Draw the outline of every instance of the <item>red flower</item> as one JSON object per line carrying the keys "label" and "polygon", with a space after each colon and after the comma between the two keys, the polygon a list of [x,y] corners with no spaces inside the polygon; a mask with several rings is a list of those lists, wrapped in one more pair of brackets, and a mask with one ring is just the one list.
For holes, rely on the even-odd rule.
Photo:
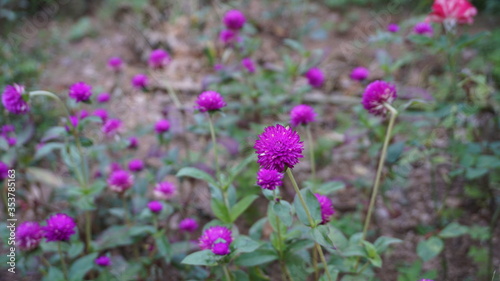
{"label": "red flower", "polygon": [[466,24],[472,24],[474,20],[473,18],[477,13],[477,9],[467,0],[435,0],[435,1],[432,7],[432,11],[429,16],[429,20],[440,23],[445,21],[449,21],[453,23]]}

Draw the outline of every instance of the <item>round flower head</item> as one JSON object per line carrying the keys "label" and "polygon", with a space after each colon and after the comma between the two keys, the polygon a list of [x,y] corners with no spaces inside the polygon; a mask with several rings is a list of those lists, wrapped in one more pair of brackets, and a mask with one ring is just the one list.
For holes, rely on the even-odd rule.
{"label": "round flower head", "polygon": [[109,170],[113,172],[116,171],[122,170],[121,166],[120,164],[116,162],[112,162],[109,166]]}
{"label": "round flower head", "polygon": [[[70,125],[74,128],[77,128],[79,124],[79,118],[76,116],[72,115],[70,116],[69,117],[69,121]],[[71,131],[69,128],[66,128],[66,129],[68,132]]]}
{"label": "round flower head", "polygon": [[88,111],[87,111],[83,109],[82,109],[79,114],[79,118],[82,119],[84,119],[88,117],[89,115]]}
{"label": "round flower head", "polygon": [[224,43],[225,45],[229,45],[240,41],[241,39],[239,35],[236,31],[225,29],[220,32],[219,37],[220,41]]}
{"label": "round flower head", "polygon": [[108,118],[108,114],[107,110],[100,108],[94,110],[93,115],[99,117],[104,123]]}
{"label": "round flower head", "polygon": [[132,159],[128,164],[129,170],[135,172],[139,172],[143,170],[144,168],[144,164],[142,160],[138,159]]}
{"label": "round flower head", "polygon": [[315,121],[316,114],[311,106],[305,105],[300,105],[296,106],[291,110],[290,115],[291,123],[293,126],[306,125],[311,122]]}
{"label": "round flower head", "polygon": [[433,28],[431,24],[427,22],[420,22],[415,25],[413,30],[414,30],[415,33],[421,35],[432,36],[433,34]]}
{"label": "round flower head", "polygon": [[165,181],[157,184],[153,191],[155,198],[163,200],[167,200],[173,197],[176,193],[176,188],[174,184],[170,182]]}
{"label": "round flower head", "polygon": [[393,84],[383,81],[378,80],[371,83],[367,86],[363,95],[362,99],[362,103],[365,109],[367,110],[372,114],[380,116],[385,116],[387,110],[384,105],[385,103],[390,104],[394,101],[397,96],[396,88]]}
{"label": "round flower head", "polygon": [[111,264],[111,259],[107,256],[101,256],[95,259],[95,264],[99,266],[106,267],[110,266],[112,263]]}
{"label": "round flower head", "polygon": [[118,119],[108,119],[104,124],[101,131],[107,135],[112,135],[118,132],[122,125],[122,121]]}
{"label": "round flower head", "polygon": [[17,139],[14,137],[6,137],[7,142],[10,147],[15,146],[17,143]]}
{"label": "round flower head", "polygon": [[472,24],[474,20],[474,16],[477,14],[477,10],[469,1],[465,0],[435,0],[430,14],[428,19],[434,22],[440,23],[444,22],[444,23],[452,26],[457,23],[462,24]]}
{"label": "round flower head", "polygon": [[159,134],[165,133],[165,132],[169,131],[170,127],[170,124],[168,120],[163,119],[158,121],[157,122],[155,125],[155,132]]}
{"label": "round flower head", "polygon": [[292,168],[299,162],[299,158],[303,157],[302,153],[304,146],[297,132],[288,127],[278,124],[275,126],[268,126],[255,142],[254,148],[258,157],[258,162],[261,168],[275,170],[282,172],[287,167]]}
{"label": "round flower head", "polygon": [[24,90],[24,86],[16,84],[12,85],[7,85],[4,90],[2,96],[2,103],[6,110],[14,114],[25,114],[29,112],[30,108],[27,102],[23,98]]}
{"label": "round flower head", "polygon": [[223,20],[224,23],[227,28],[233,30],[237,30],[241,29],[244,25],[246,21],[246,19],[244,15],[241,11],[237,10],[230,10],[225,13]]}
{"label": "round flower head", "polygon": [[313,87],[318,88],[322,86],[325,80],[323,72],[318,68],[311,68],[306,72],[305,76],[308,80],[308,83]]}
{"label": "round flower head", "polygon": [[264,189],[273,190],[282,185],[283,184],[282,180],[284,175],[276,170],[260,169],[257,174],[257,180],[256,184],[262,188]]}
{"label": "round flower head", "polygon": [[15,129],[14,125],[5,125],[3,126],[2,126],[1,130],[0,135],[5,135],[7,134],[15,131]]}
{"label": "round flower head", "polygon": [[6,179],[8,176],[9,166],[8,168],[7,164],[1,161],[0,162],[0,180]]}
{"label": "round flower head", "polygon": [[[204,231],[203,235],[199,239],[199,245],[201,249],[206,250],[212,250],[215,254],[220,255],[225,255],[230,252],[229,247],[233,240],[231,235],[232,235],[231,230],[225,227],[221,226],[212,226]],[[220,243],[227,244],[227,248],[216,244],[222,244]]]}
{"label": "round flower head", "polygon": [[75,230],[76,224],[73,218],[67,215],[68,214],[60,213],[53,215],[47,219],[47,226],[43,227],[44,235],[48,242],[55,241],[68,241],[71,235],[75,234]]}
{"label": "round flower head", "polygon": [[179,228],[181,231],[192,232],[196,231],[197,227],[198,229],[198,224],[196,220],[191,218],[186,218],[179,223]]}
{"label": "round flower head", "polygon": [[148,77],[144,74],[136,74],[132,79],[132,86],[137,89],[142,90],[146,88],[148,84]]}
{"label": "round flower head", "polygon": [[364,67],[357,67],[353,69],[350,75],[351,79],[359,81],[362,81],[368,78],[369,74],[370,73],[368,69]]}
{"label": "round flower head", "polygon": [[422,280],[418,280],[421,281],[434,281],[430,279],[420,279]]}
{"label": "round flower head", "polygon": [[117,57],[113,57],[108,60],[108,67],[112,70],[117,71],[117,72],[122,70],[123,66],[123,62],[121,58]]}
{"label": "round flower head", "polygon": [[73,99],[77,102],[85,102],[89,100],[92,94],[92,87],[89,85],[83,82],[77,82],[70,87],[69,92],[69,97]]}
{"label": "round flower head", "polygon": [[397,24],[392,23],[388,25],[387,30],[388,31],[392,33],[396,33],[398,32],[400,28]]}
{"label": "round flower head", "polygon": [[123,170],[116,170],[111,173],[107,180],[110,189],[116,192],[120,193],[125,191],[132,187],[134,183],[134,179],[133,175],[132,175],[127,172]]}
{"label": "round flower head", "polygon": [[201,112],[213,112],[219,110],[227,105],[223,98],[218,92],[212,91],[205,91],[199,95],[197,100],[196,102],[197,106],[194,107],[199,110]]}
{"label": "round flower head", "polygon": [[37,248],[43,237],[43,230],[41,226],[36,222],[27,221],[19,225],[16,230],[16,242],[21,250],[28,251]]}
{"label": "round flower head", "polygon": [[148,63],[150,67],[155,68],[162,68],[166,66],[170,61],[170,57],[168,53],[164,50],[160,49],[156,49],[151,52]]}
{"label": "round flower head", "polygon": [[329,222],[331,218],[331,217],[335,212],[332,202],[328,197],[320,194],[315,194],[316,198],[317,198],[319,203],[320,203],[322,220],[321,224],[325,224]]}
{"label": "round flower head", "polygon": [[163,208],[163,206],[160,202],[156,201],[152,201],[147,204],[147,205],[151,212],[157,214],[161,212]]}
{"label": "round flower head", "polygon": [[244,58],[241,63],[246,68],[249,73],[254,73],[256,69],[253,61],[249,58]]}
{"label": "round flower head", "polygon": [[98,103],[105,103],[109,101],[110,99],[110,94],[108,93],[102,93],[98,95],[96,99]]}
{"label": "round flower head", "polygon": [[128,139],[128,147],[126,147],[130,149],[134,149],[138,148],[139,142],[138,143],[138,138],[133,136]]}

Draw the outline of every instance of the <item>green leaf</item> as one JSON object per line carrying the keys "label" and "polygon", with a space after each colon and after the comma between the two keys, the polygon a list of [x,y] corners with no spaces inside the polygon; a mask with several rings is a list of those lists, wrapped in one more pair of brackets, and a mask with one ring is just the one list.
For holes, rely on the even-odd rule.
{"label": "green leaf", "polygon": [[96,241],[97,250],[103,250],[132,244],[133,242],[128,234],[128,227],[124,226],[113,226],[103,231]]}
{"label": "green leaf", "polygon": [[[338,278],[339,271],[335,266],[329,265],[328,264],[328,269],[332,280],[337,280]],[[329,280],[327,275],[325,274],[324,274],[320,277],[319,281],[327,281]]]}
{"label": "green leaf", "polygon": [[261,246],[262,245],[258,242],[246,236],[244,236],[240,235],[234,242],[234,246],[237,251],[242,253],[251,252],[255,251],[255,250]]}
{"label": "green leaf", "polygon": [[234,222],[248,207],[259,197],[256,195],[248,195],[242,199],[233,206],[231,207],[231,211],[230,215],[231,219],[230,223]]}
{"label": "green leaf", "polygon": [[236,166],[229,171],[229,176],[225,184],[225,187],[229,186],[240,173],[251,163],[255,161],[255,159],[256,155],[253,153],[243,160]]}
{"label": "green leaf", "polygon": [[216,266],[217,264],[216,258],[214,253],[210,250],[205,250],[201,251],[195,252],[187,256],[183,259],[181,263],[184,264],[194,265],[211,266]]}
{"label": "green leaf", "polygon": [[179,170],[179,171],[176,176],[179,177],[190,177],[205,181],[206,182],[212,185],[217,187],[218,185],[214,178],[209,174],[203,171],[196,168],[190,167],[186,167]]}
{"label": "green leaf", "polygon": [[83,280],[88,271],[89,271],[93,268],[94,262],[98,255],[98,253],[92,253],[76,260],[71,266],[69,270],[69,276],[71,281],[79,281]]}
{"label": "green leaf", "polygon": [[308,226],[313,227],[318,224],[322,221],[320,204],[315,196],[309,189],[304,189],[300,191],[310,212],[310,216],[311,215],[314,222],[314,225],[311,226],[308,217],[300,199],[298,195],[296,195],[294,201],[294,205],[297,215],[299,219],[304,225]]}
{"label": "green leaf", "polygon": [[345,183],[340,181],[331,181],[324,183],[317,188],[316,192],[323,195],[328,195],[335,192],[345,189]]}
{"label": "green leaf", "polygon": [[443,250],[444,244],[442,240],[439,238],[434,236],[426,240],[422,241],[418,243],[417,250],[417,254],[421,257],[424,262],[430,260],[439,255],[442,250]]}
{"label": "green leaf", "polygon": [[38,160],[46,156],[55,150],[64,148],[64,144],[62,143],[49,143],[45,144],[35,152],[34,160]]}
{"label": "green leaf", "polygon": [[478,178],[484,175],[488,172],[488,169],[484,168],[467,168],[466,173],[466,178],[469,179],[473,179]]}
{"label": "green leaf", "polygon": [[365,241],[363,241],[364,248],[367,255],[366,256],[373,266],[377,267],[381,267],[382,265],[382,261],[380,255],[378,254],[376,249],[374,245],[369,242]]}
{"label": "green leaf", "polygon": [[144,236],[148,234],[152,234],[156,232],[156,228],[150,225],[143,225],[141,226],[134,226],[129,229],[129,234],[132,236]]}
{"label": "green leaf", "polygon": [[226,223],[231,223],[231,218],[227,209],[226,205],[220,200],[216,198],[212,198],[211,201],[211,208],[214,213],[215,216],[223,222]]}
{"label": "green leaf", "polygon": [[278,202],[274,202],[273,200],[273,209],[274,213],[278,216],[283,224],[288,227],[291,226],[293,220],[292,215],[292,208],[290,204],[286,201],[285,200],[281,200]]}
{"label": "green leaf", "polygon": [[80,241],[79,240],[72,242],[70,247],[68,251],[68,255],[71,260],[81,254],[84,248],[84,244]]}
{"label": "green leaf", "polygon": [[170,263],[171,255],[172,251],[171,246],[163,230],[159,232],[155,233],[154,237],[156,246],[160,255],[160,256],[164,258],[167,264]]}
{"label": "green leaf", "polygon": [[234,261],[235,264],[240,266],[244,266],[248,267],[255,266],[271,262],[277,259],[278,259],[278,257],[274,250],[270,249],[258,249],[254,251],[249,253],[244,253],[237,257]]}
{"label": "green leaf", "polygon": [[374,242],[374,245],[378,253],[383,253],[391,244],[400,243],[402,242],[402,240],[395,238],[384,236],[380,237]]}
{"label": "green leaf", "polygon": [[455,222],[453,222],[446,226],[438,235],[439,237],[444,238],[451,238],[460,236],[465,234],[468,232],[468,228],[465,226],[463,226]]}
{"label": "green leaf", "polygon": [[48,274],[41,280],[44,281],[65,281],[64,275],[63,272],[56,267],[55,266],[51,266],[49,269]]}
{"label": "green leaf", "polygon": [[310,232],[311,236],[315,242],[316,241],[319,244],[327,248],[333,248],[335,247],[330,237],[330,230],[328,226],[324,225],[321,225],[311,229]]}

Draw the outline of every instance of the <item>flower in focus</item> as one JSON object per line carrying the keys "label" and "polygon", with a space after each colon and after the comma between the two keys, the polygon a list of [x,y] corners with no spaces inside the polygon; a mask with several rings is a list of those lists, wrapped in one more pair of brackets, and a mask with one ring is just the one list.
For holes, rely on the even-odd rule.
{"label": "flower in focus", "polygon": [[283,184],[282,180],[284,175],[276,170],[260,169],[257,174],[257,180],[256,184],[262,188],[264,189],[273,190],[282,185]]}
{"label": "flower in focus", "polygon": [[134,149],[138,148],[138,138],[133,136],[128,139],[128,147],[126,147],[130,149]]}
{"label": "flower in focus", "polygon": [[110,266],[112,263],[111,264],[111,259],[107,256],[101,256],[95,259],[95,264],[99,266],[106,267]]}
{"label": "flower in focus", "polygon": [[166,66],[170,61],[170,57],[168,52],[162,49],[156,49],[151,52],[148,63],[150,67],[155,68],[162,68]]}
{"label": "flower in focus", "polygon": [[428,18],[431,21],[439,23],[444,23],[447,25],[453,26],[457,23],[462,24],[472,24],[474,21],[474,17],[477,13],[477,9],[467,0],[435,0],[432,7],[432,11]]}
{"label": "flower in focus", "polygon": [[387,30],[388,31],[392,33],[397,33],[400,29],[400,27],[396,24],[392,23],[388,25]]}
{"label": "flower in focus", "polygon": [[[212,250],[213,253],[217,255],[225,255],[230,253],[229,245],[233,242],[231,230],[225,227],[221,226],[212,226],[204,231],[203,235],[199,239],[199,245],[201,249],[206,250]],[[226,244],[225,246],[219,244]]]}
{"label": "flower in focus", "polygon": [[323,72],[318,68],[311,68],[306,72],[305,76],[308,80],[308,83],[313,87],[318,88],[322,86],[325,80]]}
{"label": "flower in focus", "polygon": [[73,218],[63,213],[60,213],[53,215],[47,219],[47,226],[43,227],[44,235],[48,242],[55,241],[68,241],[70,238],[70,236],[76,233],[75,230],[76,224]]}
{"label": "flower in focus", "polygon": [[69,92],[69,97],[73,99],[77,102],[85,102],[89,100],[92,94],[92,87],[89,85],[83,82],[77,82],[70,87]]}
{"label": "flower in focus", "polygon": [[2,95],[2,103],[6,110],[14,114],[25,114],[29,112],[30,108],[27,102],[23,98],[24,90],[24,86],[16,84],[8,85],[6,86]]}
{"label": "flower in focus", "polygon": [[105,103],[109,101],[110,99],[110,94],[105,92],[100,94],[99,94],[96,99],[98,103]]}
{"label": "flower in focus", "polygon": [[143,90],[147,87],[148,83],[148,77],[144,74],[136,74],[132,79],[132,86],[137,89],[142,90]]}
{"label": "flower in focus", "polygon": [[170,127],[170,124],[168,120],[164,119],[157,121],[155,125],[155,132],[159,134],[165,133],[165,132],[169,131]]}
{"label": "flower in focus", "polygon": [[142,160],[138,159],[132,159],[128,164],[129,170],[135,172],[139,172],[143,170],[144,168],[144,164]]}
{"label": "flower in focus", "polygon": [[254,148],[258,157],[258,162],[261,168],[275,170],[282,173],[286,167],[293,168],[299,161],[298,159],[303,157],[302,153],[304,146],[297,132],[288,127],[278,124],[275,126],[268,126],[255,142]]}
{"label": "flower in focus", "polygon": [[19,225],[16,229],[15,235],[17,244],[21,250],[28,251],[37,248],[43,237],[43,230],[41,226],[36,222],[26,221]]}
{"label": "flower in focus", "polygon": [[369,74],[370,73],[368,69],[364,67],[357,67],[353,69],[350,75],[351,79],[359,81],[362,81],[368,78]]}
{"label": "flower in focus", "polygon": [[118,119],[108,119],[104,124],[101,131],[107,135],[112,135],[116,133],[121,127],[122,125],[122,121]]}
{"label": "flower in focus", "polygon": [[196,231],[197,227],[198,229],[198,224],[196,220],[192,218],[186,218],[179,223],[179,228],[181,231],[192,232]]}
{"label": "flower in focus", "polygon": [[0,180],[6,179],[8,176],[9,166],[5,163],[1,161],[0,162]]}
{"label": "flower in focus", "polygon": [[161,182],[156,185],[153,192],[156,199],[167,200],[173,197],[176,193],[176,188],[174,184],[170,182],[164,181],[166,182]]}
{"label": "flower in focus", "polygon": [[122,70],[123,66],[123,62],[121,58],[117,57],[113,57],[108,60],[108,67],[112,70],[117,71],[117,72]]}
{"label": "flower in focus", "polygon": [[311,106],[302,104],[302,105],[295,106],[291,111],[290,114],[291,123],[293,126],[306,125],[311,122],[315,121],[316,114]]}
{"label": "flower in focus", "polygon": [[111,190],[121,193],[131,188],[134,183],[134,176],[123,170],[116,170],[111,173],[107,180],[108,185]]}
{"label": "flower in focus", "polygon": [[147,205],[150,211],[156,214],[160,213],[162,211],[163,207],[163,205],[158,201],[152,201],[147,204]]}
{"label": "flower in focus", "polygon": [[387,108],[383,105],[386,103],[391,105],[397,96],[396,86],[390,83],[383,81],[378,80],[369,84],[366,88],[362,98],[362,103],[365,109],[369,111],[372,114],[380,116],[385,116],[387,112]]}
{"label": "flower in focus", "polygon": [[320,203],[322,220],[321,224],[325,224],[329,222],[331,218],[331,217],[335,212],[332,202],[328,197],[320,194],[315,194],[316,198],[317,198],[319,203]]}
{"label": "flower in focus", "polygon": [[241,11],[237,10],[230,10],[225,13],[223,20],[224,23],[227,28],[233,30],[237,30],[241,29],[244,25],[246,21],[246,19],[244,15]]}
{"label": "flower in focus", "polygon": [[202,93],[201,93],[196,101],[197,106],[194,107],[199,110],[201,112],[213,112],[219,110],[227,105],[223,98],[218,92],[212,91],[206,91]]}
{"label": "flower in focus", "polygon": [[244,67],[246,68],[249,73],[254,73],[256,69],[253,61],[249,58],[244,58],[241,62]]}
{"label": "flower in focus", "polygon": [[415,33],[421,35],[432,36],[433,34],[433,28],[431,24],[427,22],[420,22],[415,25],[413,29]]}
{"label": "flower in focus", "polygon": [[241,39],[238,33],[238,32],[231,30],[225,29],[220,32],[219,37],[220,41],[224,43],[226,45],[232,44],[236,42],[239,42]]}
{"label": "flower in focus", "polygon": [[107,110],[100,108],[94,110],[93,115],[99,117],[103,122],[104,123],[108,118],[108,114]]}

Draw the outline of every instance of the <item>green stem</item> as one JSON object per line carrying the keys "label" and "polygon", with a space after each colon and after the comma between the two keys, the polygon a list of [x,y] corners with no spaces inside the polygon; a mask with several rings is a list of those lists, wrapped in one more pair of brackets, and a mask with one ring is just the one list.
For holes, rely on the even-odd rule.
{"label": "green stem", "polygon": [[130,226],[130,223],[128,211],[128,206],[126,198],[124,194],[123,193],[122,198],[124,213],[125,221],[127,226]]}
{"label": "green stem", "polygon": [[317,258],[318,260],[318,252],[316,247],[317,243],[315,241],[314,246],[314,248],[312,250],[313,254],[313,258],[312,263],[313,264],[315,280],[318,280],[319,278],[319,270],[317,265],[318,263]]}
{"label": "green stem", "polygon": [[316,183],[316,169],[314,151],[314,145],[311,130],[311,126],[307,124],[306,128],[308,141],[309,145],[309,149],[311,165],[311,171],[313,183],[313,188],[315,187]]}
{"label": "green stem", "polygon": [[226,264],[222,265],[222,266],[226,280],[227,281],[232,281],[232,279],[229,271]]}
{"label": "green stem", "polygon": [[62,252],[61,247],[61,242],[57,242],[58,247],[58,251],[62,265],[64,276],[65,280],[69,280],[68,277],[67,267],[66,264],[65,259]]}
{"label": "green stem", "polygon": [[213,146],[213,149],[215,161],[216,171],[217,179],[219,178],[220,174],[220,170],[218,162],[217,143],[216,139],[215,130],[211,113],[208,113],[210,129]]}
{"label": "green stem", "polygon": [[85,220],[86,220],[85,224],[86,242],[86,250],[88,254],[90,252],[91,230],[91,211],[86,211],[85,214]]}
{"label": "green stem", "polygon": [[164,81],[165,85],[170,96],[173,101],[175,106],[180,110],[182,109],[182,105],[175,91],[172,87],[168,81]]}

